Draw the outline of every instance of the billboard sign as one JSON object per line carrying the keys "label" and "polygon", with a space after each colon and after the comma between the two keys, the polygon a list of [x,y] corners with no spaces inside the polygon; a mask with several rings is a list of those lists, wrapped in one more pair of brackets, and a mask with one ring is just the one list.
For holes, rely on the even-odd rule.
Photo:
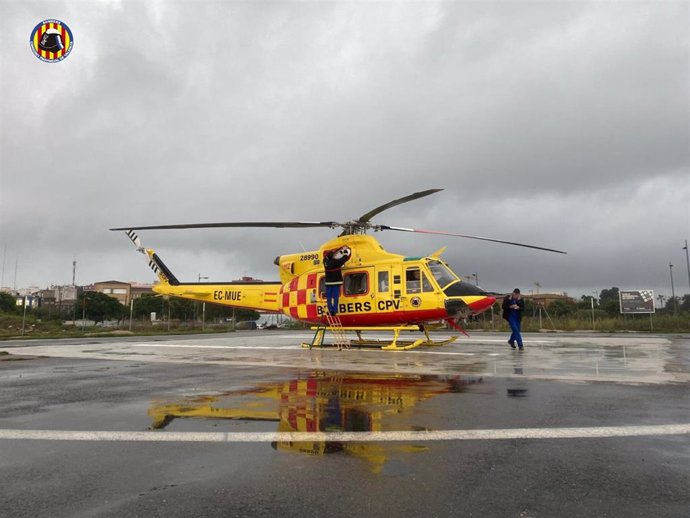
{"label": "billboard sign", "polygon": [[654,300],[654,294],[653,290],[619,290],[620,304],[620,310],[621,314],[651,313],[655,313]]}

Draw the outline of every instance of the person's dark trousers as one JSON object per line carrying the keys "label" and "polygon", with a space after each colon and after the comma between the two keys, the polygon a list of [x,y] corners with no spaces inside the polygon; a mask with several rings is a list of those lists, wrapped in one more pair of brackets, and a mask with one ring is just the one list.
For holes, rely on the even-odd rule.
{"label": "person's dark trousers", "polygon": [[523,347],[523,343],[521,335],[521,323],[519,317],[515,314],[510,314],[508,321],[512,333],[509,340],[510,343],[517,343],[518,347],[521,348]]}
{"label": "person's dark trousers", "polygon": [[326,285],[326,297],[328,310],[331,315],[336,315],[338,311],[338,307],[340,291],[340,285]]}

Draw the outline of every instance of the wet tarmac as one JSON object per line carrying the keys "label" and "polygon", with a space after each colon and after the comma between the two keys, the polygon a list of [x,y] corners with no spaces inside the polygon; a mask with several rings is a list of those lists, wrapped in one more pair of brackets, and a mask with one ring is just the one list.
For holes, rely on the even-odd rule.
{"label": "wet tarmac", "polygon": [[409,351],[302,349],[297,344],[312,337],[308,332],[248,331],[223,335],[152,338],[134,337],[0,343],[0,390],[0,515],[5,516],[455,516],[688,516],[690,505],[690,337],[632,334],[527,334],[525,352],[512,351],[501,334],[479,333],[444,347]]}

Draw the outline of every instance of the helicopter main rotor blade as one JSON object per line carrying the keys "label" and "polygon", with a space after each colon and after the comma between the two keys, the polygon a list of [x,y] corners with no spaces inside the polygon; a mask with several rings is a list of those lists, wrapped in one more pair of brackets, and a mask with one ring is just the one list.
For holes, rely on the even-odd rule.
{"label": "helicopter main rotor blade", "polygon": [[399,227],[393,227],[384,225],[376,226],[377,229],[384,230],[391,230],[407,232],[422,233],[431,234],[452,236],[492,242],[517,246],[552,252],[563,254],[567,254],[567,252],[559,250],[521,243],[476,236],[466,235],[460,234],[426,230],[414,229]]}
{"label": "helicopter main rotor blade", "polygon": [[119,228],[111,228],[110,231],[131,230],[147,230],[170,229],[187,229],[210,228],[248,227],[286,228],[328,227],[333,228],[341,225],[335,222],[221,222],[219,223],[178,224],[166,225],[140,226],[131,226]]}
{"label": "helicopter main rotor blade", "polygon": [[383,211],[398,205],[404,203],[420,198],[430,195],[443,190],[444,189],[431,189],[429,190],[421,191],[402,198],[391,201],[372,210],[361,216],[357,221],[357,223],[365,223],[371,220],[375,216]]}

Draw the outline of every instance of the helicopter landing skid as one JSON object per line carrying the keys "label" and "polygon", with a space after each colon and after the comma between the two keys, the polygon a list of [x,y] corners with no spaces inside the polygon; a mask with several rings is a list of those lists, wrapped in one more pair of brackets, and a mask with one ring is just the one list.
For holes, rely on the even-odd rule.
{"label": "helicopter landing skid", "polygon": [[[372,347],[390,351],[400,351],[409,350],[421,346],[441,346],[449,344],[457,340],[459,336],[452,336],[447,339],[438,341],[431,340],[427,330],[418,325],[406,325],[402,326],[374,327],[316,326],[310,328],[316,332],[311,343],[301,343],[302,347],[308,348],[317,347],[333,346],[339,349],[354,347]],[[393,331],[393,341],[380,339],[367,339],[362,337],[363,331]],[[399,340],[400,331],[423,331],[426,337],[415,340]],[[333,332],[336,343],[330,344],[323,343],[326,331]],[[350,340],[345,338],[345,331],[354,331],[358,339]],[[347,344],[342,342],[347,339]]]}

